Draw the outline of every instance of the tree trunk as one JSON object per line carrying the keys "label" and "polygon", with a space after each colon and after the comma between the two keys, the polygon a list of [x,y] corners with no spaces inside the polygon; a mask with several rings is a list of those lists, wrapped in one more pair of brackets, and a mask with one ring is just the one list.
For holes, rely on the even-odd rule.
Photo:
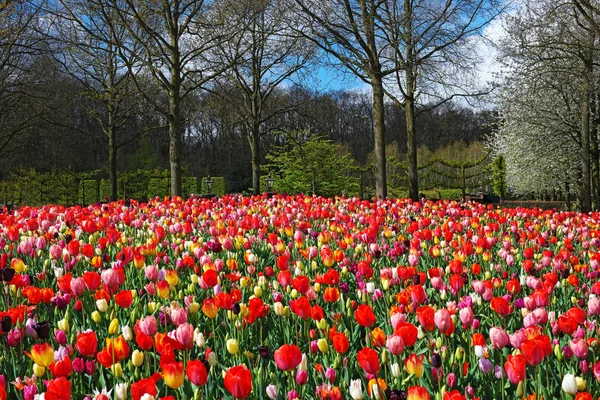
{"label": "tree trunk", "polygon": [[373,100],[373,107],[374,117],[373,124],[374,148],[376,161],[375,166],[375,173],[376,195],[377,199],[385,199],[387,196],[386,154],[385,149],[385,127],[384,104],[384,93],[381,76],[375,74],[372,78]]}
{"label": "tree trunk", "polygon": [[591,190],[590,157],[590,139],[589,135],[590,119],[590,103],[592,62],[586,62],[586,66],[583,77],[581,104],[581,154],[582,176],[581,199],[581,211],[585,213],[589,212],[591,209]]}
{"label": "tree trunk", "polygon": [[258,127],[252,129],[250,140],[251,154],[252,181],[253,187],[253,194],[257,195],[260,194],[260,137]]}
{"label": "tree trunk", "polygon": [[406,104],[404,109],[405,113],[407,141],[407,158],[408,180],[409,197],[414,201],[417,201],[419,196],[418,181],[417,158],[416,133],[415,118],[415,106],[413,97],[411,95],[406,98]]}
{"label": "tree trunk", "polygon": [[109,111],[108,122],[108,127],[107,131],[109,150],[108,148],[109,168],[110,194],[110,201],[116,201],[118,196],[118,189],[117,182],[118,184],[117,171],[117,149],[116,130],[114,126],[114,122],[113,117]]}
{"label": "tree trunk", "polygon": [[169,149],[170,159],[171,189],[171,196],[181,196],[182,169],[181,166],[182,142],[180,124],[181,115],[180,114],[180,105],[179,88],[177,85],[169,94],[169,129],[170,145]]}

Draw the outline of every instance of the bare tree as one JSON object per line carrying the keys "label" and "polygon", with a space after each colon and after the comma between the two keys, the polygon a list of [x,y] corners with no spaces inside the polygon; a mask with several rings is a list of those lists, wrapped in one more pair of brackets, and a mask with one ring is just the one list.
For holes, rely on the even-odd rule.
{"label": "bare tree", "polygon": [[242,125],[242,129],[248,139],[251,152],[253,194],[260,194],[261,137],[273,131],[276,126],[267,126],[267,122],[279,115],[287,112],[294,108],[295,104],[288,104],[273,100],[276,89],[298,77],[313,54],[312,47],[308,41],[289,27],[292,17],[289,5],[284,2],[272,0],[246,0],[234,2],[235,15],[231,23],[243,27],[236,37],[219,45],[218,56],[224,65],[231,65],[231,69],[215,80],[216,84],[214,92],[233,107],[235,113]]}
{"label": "bare tree", "polygon": [[[474,52],[474,38],[481,35],[484,28],[505,10],[498,0],[447,0],[440,2],[432,2],[428,0],[389,0],[384,2],[381,20],[386,29],[389,52],[385,53],[386,62],[395,67],[395,74],[384,84],[386,93],[404,112],[406,126],[408,179],[409,197],[416,201],[418,197],[417,151],[417,136],[415,120],[418,114],[441,105],[456,97],[470,97],[490,93],[474,88],[467,80],[475,80],[474,75],[478,59]],[[417,111],[416,104],[428,103]]]}
{"label": "bare tree", "polygon": [[[119,148],[127,144],[130,140],[124,140],[117,134],[132,115],[135,90],[131,81],[133,70],[128,70],[127,66],[133,63],[133,59],[122,59],[123,53],[119,53],[117,44],[131,42],[128,38],[129,33],[125,27],[114,23],[116,16],[103,0],[58,0],[53,7],[46,10],[48,15],[52,17],[52,23],[49,28],[49,37],[52,41],[51,54],[59,64],[63,72],[77,80],[84,89],[82,96],[90,100],[87,104],[90,115],[97,121],[108,141],[108,160],[110,184],[110,200],[117,200],[117,155]],[[103,110],[98,110],[96,103],[102,104]],[[131,43],[132,48],[136,47],[136,43]]]}
{"label": "bare tree", "polygon": [[[218,14],[213,2],[202,0],[153,0],[149,1],[125,0],[103,0],[116,18],[113,22],[113,26],[120,25],[127,29],[132,42],[118,42],[118,50],[124,59],[133,60],[127,66],[134,84],[150,104],[168,121],[169,131],[169,153],[171,177],[171,196],[181,196],[182,168],[182,129],[183,123],[182,104],[191,93],[201,88],[231,66],[214,63],[210,55],[211,51],[221,43],[230,39],[238,28],[225,25],[226,16]],[[159,97],[149,95],[143,90],[141,76],[150,76],[167,98],[167,102],[161,102]]]}
{"label": "bare tree", "polygon": [[384,22],[385,1],[377,0],[294,0],[302,12],[299,16],[299,25],[308,31],[307,36],[332,58],[334,62],[349,70],[353,74],[372,88],[373,108],[373,134],[374,140],[376,197],[381,198],[387,197],[386,158],[385,149],[384,78],[400,70],[404,66],[386,64],[383,55],[392,51],[387,31],[388,27]]}
{"label": "bare tree", "polygon": [[[34,27],[38,22],[37,8],[32,3],[25,1],[8,0],[0,2],[0,154],[9,150],[11,143],[17,136],[33,126],[36,121],[35,113],[26,116],[21,112],[31,94],[28,90],[30,77],[27,73],[35,62],[36,58],[42,51],[40,37],[36,35]],[[23,118],[18,118],[21,113]]]}

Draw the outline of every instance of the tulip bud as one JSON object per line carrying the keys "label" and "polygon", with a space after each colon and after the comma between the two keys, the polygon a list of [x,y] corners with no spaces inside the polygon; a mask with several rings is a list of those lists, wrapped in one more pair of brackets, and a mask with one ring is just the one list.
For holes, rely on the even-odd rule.
{"label": "tulip bud", "polygon": [[255,286],[253,292],[254,292],[254,296],[258,297],[262,297],[263,291],[261,287],[259,286]]}
{"label": "tulip bud", "polygon": [[126,325],[122,327],[121,330],[123,336],[126,341],[131,341],[133,338],[133,334],[132,329],[128,326]]}
{"label": "tulip bud", "polygon": [[96,310],[92,312],[91,315],[92,320],[96,323],[100,323],[101,321],[101,317],[100,313]]}
{"label": "tulip bud", "polygon": [[139,367],[143,364],[144,360],[144,354],[138,350],[137,349],[133,351],[131,359],[132,362],[135,367]]}
{"label": "tulip bud", "polygon": [[461,361],[463,357],[464,351],[461,346],[456,349],[455,355],[455,359],[459,361]]}
{"label": "tulip bud", "polygon": [[70,325],[67,319],[66,318],[59,321],[58,322],[58,328],[63,331],[68,332],[70,327]]}
{"label": "tulip bud", "polygon": [[113,318],[109,326],[108,333],[111,335],[116,335],[119,331],[119,322],[117,318]]}
{"label": "tulip bud", "polygon": [[154,314],[157,308],[157,303],[155,302],[149,302],[147,305],[149,315],[150,314]]}
{"label": "tulip bud", "polygon": [[395,378],[399,378],[401,374],[401,370],[399,364],[397,363],[395,363],[391,365],[391,370],[392,374]]}
{"label": "tulip bud", "polygon": [[579,377],[575,377],[576,380],[578,391],[582,391],[586,390],[586,382],[583,378]]}
{"label": "tulip bud", "polygon": [[113,374],[116,378],[118,378],[122,377],[123,373],[123,371],[122,367],[120,363],[115,363],[111,368],[111,370]]}
{"label": "tulip bud", "polygon": [[97,309],[101,312],[106,312],[108,309],[108,304],[106,300],[107,299],[98,299],[100,300],[96,300],[96,305]]}
{"label": "tulip bud", "polygon": [[235,339],[228,339],[226,343],[226,347],[228,352],[233,355],[237,354],[239,350],[239,345],[237,340]]}

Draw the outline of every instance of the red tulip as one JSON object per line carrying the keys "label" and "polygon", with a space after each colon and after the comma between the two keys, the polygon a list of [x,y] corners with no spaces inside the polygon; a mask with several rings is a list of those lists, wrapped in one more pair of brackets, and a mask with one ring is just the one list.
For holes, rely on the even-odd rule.
{"label": "red tulip", "polygon": [[376,351],[370,348],[365,347],[357,353],[357,360],[359,364],[365,371],[365,372],[373,375],[377,375],[380,369],[379,359]]}
{"label": "red tulip", "polygon": [[143,395],[147,394],[156,397],[158,393],[157,391],[156,384],[161,378],[160,373],[154,373],[151,377],[143,379],[132,384],[131,387],[131,392],[132,400],[140,400]]}
{"label": "red tulip", "polygon": [[243,365],[230,368],[225,374],[224,381],[225,388],[229,391],[234,398],[239,399],[243,399],[249,396],[252,391],[252,379],[250,370]]}
{"label": "red tulip", "polygon": [[551,354],[552,350],[550,339],[545,335],[539,335],[532,339],[527,339],[522,342],[520,349],[528,364],[532,366],[539,365],[544,358]]}
{"label": "red tulip", "polygon": [[115,295],[115,301],[119,307],[126,309],[130,307],[131,306],[133,302],[133,298],[132,291],[130,290],[123,290],[121,291]]}
{"label": "red tulip", "polygon": [[162,362],[162,355],[161,357],[161,368],[163,375],[164,380],[167,386],[173,389],[177,389],[182,385],[184,381],[184,377],[183,362],[177,362],[173,361],[169,362]]}
{"label": "red tulip", "polygon": [[430,400],[430,396],[427,391],[428,390],[424,387],[418,386],[412,386],[408,388],[407,393],[407,400]]}
{"label": "red tulip", "polygon": [[298,315],[301,318],[305,320],[311,318],[311,308],[310,303],[307,297],[301,296],[299,299],[290,301],[290,307],[291,311]]}
{"label": "red tulip", "polygon": [[512,384],[517,384],[520,382],[524,381],[526,374],[526,361],[525,357],[521,354],[514,356],[511,354],[509,354],[506,362],[504,365],[505,370],[508,377]]}
{"label": "red tulip", "polygon": [[71,383],[64,376],[59,378],[48,381],[46,393],[44,398],[47,400],[71,400]]}
{"label": "red tulip", "polygon": [[444,397],[443,395],[443,400],[466,400],[466,398],[462,393],[457,390],[453,390],[452,392],[445,392]]}
{"label": "red tulip", "polygon": [[71,374],[72,370],[72,365],[71,360],[68,356],[64,356],[62,360],[52,363],[49,367],[49,369],[54,378],[67,377]]}
{"label": "red tulip", "polygon": [[417,317],[419,322],[421,326],[424,331],[430,331],[430,332],[434,330],[435,326],[434,318],[435,312],[433,308],[429,306],[425,306],[417,308]]}
{"label": "red tulip", "polygon": [[335,351],[341,354],[343,354],[347,352],[349,347],[349,341],[347,337],[344,333],[335,333],[331,339],[332,341],[333,347]]}
{"label": "red tulip", "polygon": [[356,310],[354,314],[356,320],[358,324],[364,327],[370,327],[376,322],[376,318],[371,307],[365,304],[361,304]]}
{"label": "red tulip", "polygon": [[205,365],[199,360],[193,360],[187,363],[186,370],[186,374],[189,380],[196,386],[204,386],[207,382],[208,374]]}
{"label": "red tulip", "polygon": [[285,344],[274,352],[274,360],[278,368],[284,371],[290,371],[294,369],[299,365],[302,360],[302,354],[299,348],[295,345]]}
{"label": "red tulip", "polygon": [[418,337],[418,330],[413,324],[405,322],[401,322],[396,325],[395,334],[402,337],[405,346],[410,347],[415,344]]}
{"label": "red tulip", "polygon": [[495,311],[501,316],[505,316],[510,314],[511,312],[512,314],[512,308],[508,300],[502,297],[496,297],[491,300],[491,308]]}

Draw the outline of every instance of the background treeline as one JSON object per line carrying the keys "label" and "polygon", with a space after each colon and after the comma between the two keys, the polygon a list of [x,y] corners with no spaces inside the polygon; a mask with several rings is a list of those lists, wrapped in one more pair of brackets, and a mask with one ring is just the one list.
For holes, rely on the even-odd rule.
{"label": "background treeline", "polygon": [[[90,111],[103,112],[101,103],[90,97],[76,80],[60,73],[52,60],[41,54],[38,61],[40,65],[28,72],[35,83],[31,93],[20,94],[22,100],[6,118],[0,128],[7,135],[12,131],[18,131],[0,154],[0,179],[5,180],[24,169],[32,169],[44,173],[60,170],[82,173],[106,169],[108,150],[104,133]],[[352,90],[335,90],[316,92],[302,86],[291,86],[278,89],[272,100],[282,104],[299,104],[296,108],[280,115],[269,122],[270,133],[263,138],[262,160],[273,148],[290,142],[290,135],[303,130],[318,133],[346,147],[358,166],[369,169],[373,151],[372,128],[372,107],[368,93]],[[225,177],[229,192],[247,192],[252,186],[250,146],[229,103],[222,100],[217,94],[207,93],[188,102],[184,111],[186,116],[183,133],[183,154],[185,175],[200,177],[209,175]],[[453,103],[422,113],[417,122],[419,132],[418,146],[422,148],[422,156],[453,145],[455,151],[447,157],[449,161],[466,157],[455,143],[469,144],[480,141],[493,127],[495,113],[488,111],[476,111],[469,107]],[[166,123],[143,99],[135,99],[131,117],[120,130],[124,144],[117,152],[117,167],[120,174],[142,170],[169,169],[169,147]],[[403,111],[389,103],[386,123],[388,153],[401,161],[407,151]],[[403,169],[390,178],[392,186],[402,187]],[[437,187],[454,186],[454,182],[445,182],[439,174]],[[424,177],[425,188],[432,187],[427,182],[433,178]],[[25,120],[28,126],[19,127]]]}
{"label": "background treeline", "polygon": [[[227,191],[261,193],[267,173],[276,178],[278,190],[303,191],[326,195],[341,193],[379,197],[407,195],[416,200],[421,189],[458,188],[463,195],[474,188],[490,188],[491,160],[479,142],[495,126],[495,113],[475,110],[470,106],[490,92],[477,83],[478,44],[486,26],[505,12],[504,0],[449,0],[442,8],[427,0],[374,2],[362,0],[173,0],[141,2],[136,0],[9,0],[0,3],[0,173],[6,196],[29,202],[71,198],[70,193],[49,195],[42,186],[52,186],[53,178],[63,182],[55,187],[97,194],[99,199],[132,195],[141,198],[164,194],[185,195],[193,190],[188,183],[209,176],[222,178]],[[39,195],[23,195],[26,186],[41,187]],[[151,182],[151,174],[157,175],[166,182]],[[322,82],[338,76],[346,82]],[[349,85],[360,89],[338,89]]]}

